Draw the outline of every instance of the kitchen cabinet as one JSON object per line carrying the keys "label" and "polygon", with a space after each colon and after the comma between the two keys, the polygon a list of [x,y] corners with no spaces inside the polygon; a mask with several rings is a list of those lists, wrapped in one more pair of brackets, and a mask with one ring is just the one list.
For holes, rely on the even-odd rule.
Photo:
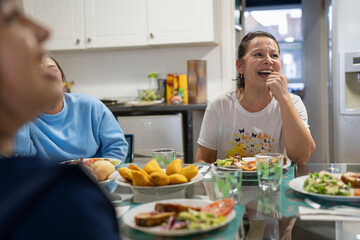
{"label": "kitchen cabinet", "polygon": [[52,31],[51,36],[47,43],[48,50],[68,50],[90,48],[116,47],[123,46],[140,46],[147,45],[147,30],[146,21],[147,17],[146,0],[104,0],[100,1],[94,0],[30,0],[24,0],[23,4],[25,13],[42,22],[48,26]]}
{"label": "kitchen cabinet", "polygon": [[192,43],[216,42],[215,35],[216,23],[215,4],[218,0],[148,0],[148,10],[149,16],[148,20],[149,30],[149,45],[173,44]]}
{"label": "kitchen cabinet", "polygon": [[47,48],[50,50],[69,50],[95,48],[140,46],[177,44],[202,43],[211,43],[216,42],[215,26],[216,18],[215,3],[219,0],[104,0],[100,1],[94,0],[23,0],[24,10],[26,14],[47,25],[52,31],[51,37],[47,42]]}
{"label": "kitchen cabinet", "polygon": [[24,13],[41,22],[47,26],[52,30],[50,39],[47,42],[47,48],[52,50],[67,49],[80,49],[85,47],[84,36],[84,22],[83,1],[64,0],[60,1],[54,0],[23,0]]}

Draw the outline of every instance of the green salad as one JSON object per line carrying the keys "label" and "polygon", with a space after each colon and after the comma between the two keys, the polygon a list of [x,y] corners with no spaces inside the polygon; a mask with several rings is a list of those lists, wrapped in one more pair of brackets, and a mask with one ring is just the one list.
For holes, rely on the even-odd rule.
{"label": "green salad", "polygon": [[216,226],[226,221],[226,217],[222,216],[218,217],[210,213],[199,211],[189,209],[187,212],[181,212],[178,216],[178,220],[186,221],[188,225],[187,226],[188,229],[206,229],[211,227]]}
{"label": "green salad", "polygon": [[231,158],[226,158],[228,159],[220,160],[222,159],[217,159],[216,162],[216,166],[222,166],[227,167],[232,165],[233,159]]}
{"label": "green salad", "polygon": [[347,196],[351,195],[350,190],[350,186],[346,185],[344,182],[337,178],[333,175],[325,171],[322,171],[318,173],[310,173],[308,178],[306,179],[304,183],[303,188],[305,191],[314,193],[330,195],[340,195]]}

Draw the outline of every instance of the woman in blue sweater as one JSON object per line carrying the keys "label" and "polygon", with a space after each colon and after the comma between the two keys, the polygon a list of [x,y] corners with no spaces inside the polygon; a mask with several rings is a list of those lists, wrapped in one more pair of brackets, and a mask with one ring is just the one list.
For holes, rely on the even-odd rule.
{"label": "woman in blue sweater", "polygon": [[[57,162],[79,158],[106,157],[119,159],[124,161],[127,155],[128,145],[125,139],[124,134],[111,111],[98,99],[90,95],[64,93],[57,101],[45,108],[36,119],[24,126],[17,134],[15,141],[15,153],[19,156],[35,156],[46,159],[51,159]],[[57,77],[52,84],[59,88],[63,88],[63,84],[66,80],[63,72],[59,64],[53,58],[45,57],[40,67],[42,71],[52,71]]]}

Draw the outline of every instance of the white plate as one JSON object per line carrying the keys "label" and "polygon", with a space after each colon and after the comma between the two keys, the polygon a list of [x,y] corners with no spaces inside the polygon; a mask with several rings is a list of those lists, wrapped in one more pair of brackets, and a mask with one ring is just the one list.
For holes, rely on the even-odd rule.
{"label": "white plate", "polygon": [[[242,172],[244,176],[250,176],[257,175],[257,171],[244,171]],[[253,161],[257,160],[254,158],[256,157],[242,157],[242,160],[246,162]],[[288,158],[287,161],[285,165],[283,165],[283,169],[285,168],[289,168],[287,167],[291,166],[291,162]]]}
{"label": "white plate", "polygon": [[[190,182],[179,184],[160,186],[134,186],[128,183],[120,176],[119,177],[115,179],[116,183],[122,186],[124,186],[132,188],[134,192],[136,192],[149,195],[162,195],[174,193],[183,190],[190,185],[200,181],[203,177],[200,170],[197,175],[193,178],[192,178]],[[165,173],[165,171],[167,170],[163,169]]]}
{"label": "white plate", "polygon": [[[299,177],[296,178],[291,180],[289,183],[290,188],[291,188],[295,191],[308,195],[314,196],[319,198],[331,201],[360,201],[360,196],[346,196],[330,195],[320,194],[308,192],[303,189],[303,187],[305,180],[310,176],[308,175]],[[341,174],[333,174],[336,175],[337,177],[341,177]]]}
{"label": "white plate", "polygon": [[125,224],[132,228],[151,234],[161,236],[184,236],[188,235],[201,233],[210,231],[216,229],[225,225],[234,219],[236,214],[233,209],[226,217],[228,219],[224,222],[216,226],[201,230],[177,229],[179,230],[165,230],[161,229],[160,230],[161,226],[151,227],[141,227],[136,225],[134,217],[140,213],[153,211],[157,202],[175,203],[189,206],[202,207],[212,202],[212,201],[208,200],[196,199],[174,199],[170,200],[166,200],[154,202],[147,203],[131,209],[124,214],[122,219]]}
{"label": "white plate", "polygon": [[134,106],[145,106],[156,105],[164,102],[162,101],[164,100],[156,100],[147,102],[143,101],[131,101],[127,102],[127,105]]}

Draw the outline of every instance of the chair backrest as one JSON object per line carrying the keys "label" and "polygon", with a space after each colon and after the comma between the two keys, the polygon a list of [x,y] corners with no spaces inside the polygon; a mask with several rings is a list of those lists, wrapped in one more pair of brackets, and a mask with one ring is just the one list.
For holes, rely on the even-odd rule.
{"label": "chair backrest", "polygon": [[125,138],[128,144],[128,152],[127,156],[125,160],[125,163],[132,163],[134,158],[134,134],[125,134]]}

